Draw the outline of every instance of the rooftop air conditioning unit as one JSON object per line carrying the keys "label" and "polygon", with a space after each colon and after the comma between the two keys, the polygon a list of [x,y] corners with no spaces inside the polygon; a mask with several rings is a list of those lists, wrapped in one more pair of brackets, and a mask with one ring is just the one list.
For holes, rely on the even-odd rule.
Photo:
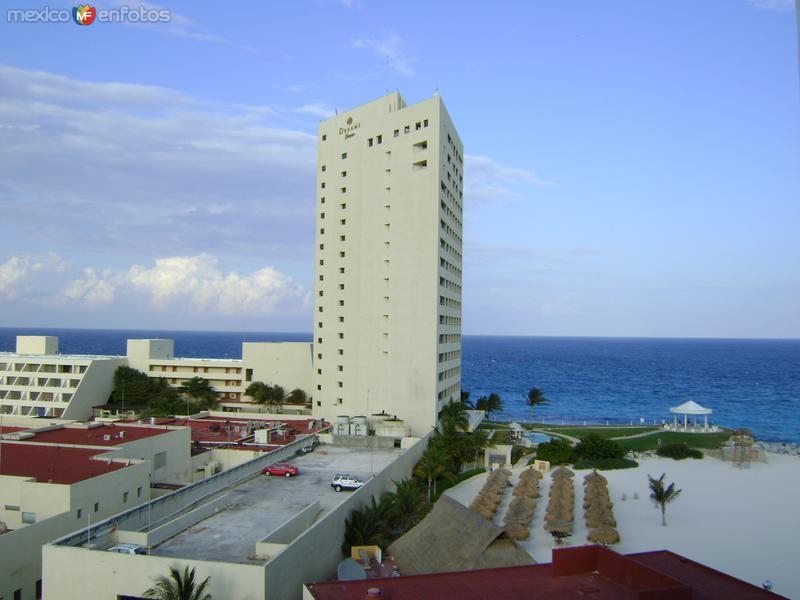
{"label": "rooftop air conditioning unit", "polygon": [[111,440],[111,436],[108,434],[104,434],[103,436],[103,440],[105,441],[109,441]]}
{"label": "rooftop air conditioning unit", "polygon": [[119,432],[119,438],[125,438],[126,434],[126,430],[125,432],[124,430]]}

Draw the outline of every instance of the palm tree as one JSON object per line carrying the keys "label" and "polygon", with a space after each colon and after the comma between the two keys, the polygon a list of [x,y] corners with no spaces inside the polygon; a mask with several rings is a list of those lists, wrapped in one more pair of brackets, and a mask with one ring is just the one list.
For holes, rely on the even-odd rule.
{"label": "palm tree", "polygon": [[245,395],[250,396],[257,404],[262,404],[267,402],[271,388],[263,382],[257,381],[249,384],[245,391]]}
{"label": "palm tree", "polygon": [[391,494],[384,494],[379,503],[372,497],[371,504],[362,509],[354,511],[345,521],[345,537],[342,549],[345,554],[349,554],[349,550],[351,546],[374,545],[383,546],[386,539],[387,519],[392,503]]}
{"label": "palm tree", "polygon": [[549,400],[544,396],[544,393],[539,388],[533,387],[528,393],[526,397],[527,404],[532,408],[532,413],[536,406],[548,404]]}
{"label": "palm tree", "polygon": [[298,388],[294,388],[288,395],[287,399],[290,403],[297,404],[301,404],[305,405],[308,401],[307,394],[302,390]]}
{"label": "palm tree", "polygon": [[440,418],[445,435],[454,435],[457,430],[465,431],[469,426],[469,420],[466,413],[466,407],[459,401],[450,401],[442,410],[440,414]]}
{"label": "palm tree", "polygon": [[656,507],[660,507],[662,515],[662,526],[667,526],[666,517],[666,505],[677,498],[681,494],[681,489],[675,489],[675,483],[670,483],[666,488],[664,483],[665,473],[663,473],[657,480],[648,474],[649,486],[651,492],[650,497],[653,501]]}
{"label": "palm tree", "polygon": [[[284,388],[279,385],[271,386],[263,382],[253,382],[245,389],[245,394],[253,398],[254,401],[259,404],[267,404],[271,406],[280,406],[283,402],[286,396]],[[296,389],[291,392],[295,398],[302,398],[304,404],[306,400],[305,394],[302,390]]]}
{"label": "palm tree", "polygon": [[277,412],[281,413],[281,407],[286,395],[284,388],[276,384],[270,388],[271,390],[268,401],[271,406],[277,406],[278,408]]}
{"label": "palm tree", "polygon": [[208,577],[199,583],[195,581],[195,568],[185,567],[182,574],[176,566],[171,566],[169,577],[163,575],[156,578],[154,586],[147,590],[143,595],[147,598],[153,598],[159,600],[212,600],[211,594],[206,593],[210,578]]}
{"label": "palm tree", "polygon": [[218,401],[218,395],[209,382],[202,378],[196,376],[181,383],[179,387],[179,391],[188,398],[192,399],[200,406],[206,408],[212,408]]}
{"label": "palm tree", "polygon": [[460,395],[460,399],[462,403],[468,409],[475,409],[474,405],[470,400],[470,392],[462,390]]}
{"label": "palm tree", "polygon": [[472,459],[477,468],[478,455],[483,449],[490,445],[490,438],[488,434],[485,430],[476,429],[476,430],[468,434],[465,438],[464,451],[470,453]]}
{"label": "palm tree", "polygon": [[419,521],[426,511],[428,507],[423,490],[419,486],[417,480],[412,478],[408,478],[398,482],[395,481],[396,489],[392,496],[392,504],[389,513],[398,522],[403,532],[414,526]]}
{"label": "palm tree", "polygon": [[502,411],[504,407],[503,402],[500,395],[496,393],[491,393],[488,398],[488,405],[490,409],[490,412]]}
{"label": "palm tree", "polygon": [[435,493],[435,484],[438,477],[449,473],[447,465],[449,457],[442,447],[429,447],[422,456],[415,468],[414,475],[419,478],[427,481],[427,496],[429,503]]}
{"label": "palm tree", "polygon": [[483,396],[478,399],[475,405],[475,409],[486,411],[487,419],[492,412],[503,410],[503,403],[501,397],[496,393],[492,393],[487,396]]}

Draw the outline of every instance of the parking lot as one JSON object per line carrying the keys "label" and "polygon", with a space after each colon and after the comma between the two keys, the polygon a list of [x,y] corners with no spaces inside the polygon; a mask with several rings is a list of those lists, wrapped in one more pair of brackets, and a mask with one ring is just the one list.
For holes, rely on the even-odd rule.
{"label": "parking lot", "polygon": [[300,476],[290,478],[257,476],[227,491],[231,502],[227,508],[187,529],[151,550],[154,555],[245,563],[263,563],[253,558],[256,543],[316,500],[320,502],[321,515],[345,500],[351,492],[336,493],[330,486],[331,476],[340,472],[353,474],[365,481],[395,460],[404,451],[395,449],[378,449],[348,448],[323,445],[310,454],[286,461],[300,469]]}

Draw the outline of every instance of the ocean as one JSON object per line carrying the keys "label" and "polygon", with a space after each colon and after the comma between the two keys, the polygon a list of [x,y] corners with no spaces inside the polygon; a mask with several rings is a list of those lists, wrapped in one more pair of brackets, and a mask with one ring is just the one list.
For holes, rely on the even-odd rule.
{"label": "ocean", "polygon": [[[535,409],[535,420],[551,423],[590,424],[660,423],[671,418],[668,408],[691,399],[713,410],[710,421],[723,426],[750,427],[760,440],[800,442],[800,340],[754,340],[463,336],[462,383],[473,399],[492,392],[500,394],[505,405],[498,418],[532,421],[533,414],[523,399],[528,389],[535,386],[543,390],[550,403]],[[240,358],[242,341],[311,341],[311,334],[216,332],[93,330],[0,328],[0,351],[14,351],[16,335],[58,335],[62,354],[125,354],[126,339],[134,337],[163,337],[175,339],[177,356]]]}

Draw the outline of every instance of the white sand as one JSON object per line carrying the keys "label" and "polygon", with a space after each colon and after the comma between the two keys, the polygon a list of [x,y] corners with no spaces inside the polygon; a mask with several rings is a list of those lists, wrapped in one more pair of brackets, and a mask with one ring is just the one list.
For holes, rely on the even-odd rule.
{"label": "white sand", "polygon": [[[753,463],[748,469],[739,469],[728,463],[707,457],[702,460],[641,459],[639,468],[603,472],[607,480],[622,543],[611,547],[622,553],[667,549],[759,586],[767,578],[774,583],[774,592],[800,600],[800,458],[769,453],[768,464]],[[552,538],[543,528],[543,518],[551,479],[547,475],[540,484],[541,496],[531,526],[532,537],[520,545],[538,562],[551,562]],[[649,498],[647,473],[657,477],[666,472],[666,482],[674,482],[684,492],[667,507],[667,527],[661,527],[661,514]],[[575,471],[575,530],[566,545],[585,545],[588,531],[583,521],[583,477],[589,471]],[[483,474],[461,483],[444,493],[467,505],[475,498],[487,476]],[[500,525],[511,494],[510,487],[494,521]],[[625,501],[620,500],[623,493],[629,498]],[[639,500],[633,499],[634,492],[639,494]]]}

